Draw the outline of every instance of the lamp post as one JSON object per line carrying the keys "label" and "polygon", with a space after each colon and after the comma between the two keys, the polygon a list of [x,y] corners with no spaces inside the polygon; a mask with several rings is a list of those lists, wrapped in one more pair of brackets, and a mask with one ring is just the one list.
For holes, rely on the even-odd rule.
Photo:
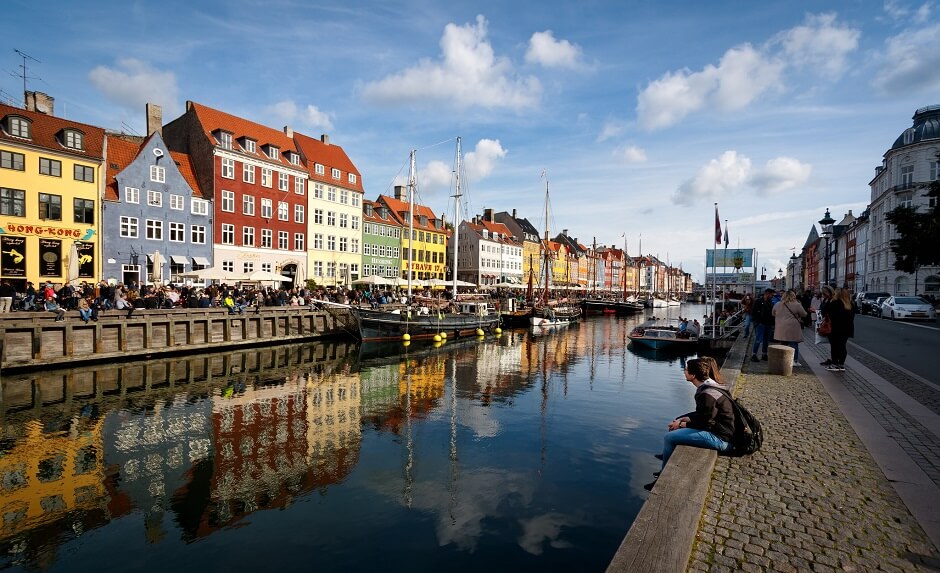
{"label": "lamp post", "polygon": [[829,268],[830,264],[829,257],[829,240],[832,234],[832,227],[835,222],[835,220],[831,217],[829,209],[827,207],[824,217],[818,221],[821,227],[821,236],[825,239],[824,260],[824,284],[829,285]]}
{"label": "lamp post", "polygon": [[796,285],[796,272],[797,258],[794,251],[789,260],[789,268],[788,266],[790,277],[790,288],[794,288]]}

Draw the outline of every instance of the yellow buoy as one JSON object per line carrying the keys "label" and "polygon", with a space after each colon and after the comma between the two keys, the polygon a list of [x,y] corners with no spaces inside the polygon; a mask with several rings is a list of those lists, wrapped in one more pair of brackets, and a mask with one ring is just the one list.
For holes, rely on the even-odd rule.
{"label": "yellow buoy", "polygon": [[438,340],[433,343],[433,348],[439,348],[441,347],[443,343],[442,342]]}
{"label": "yellow buoy", "polygon": [[497,326],[494,330],[494,331],[496,335],[500,335],[502,333],[502,329],[498,327]]}
{"label": "yellow buoy", "polygon": [[480,328],[479,327],[476,331],[476,335],[479,336],[484,336],[484,331]]}
{"label": "yellow buoy", "polygon": [[441,342],[442,338],[439,334],[436,334],[433,338],[434,342]]}
{"label": "yellow buoy", "polygon": [[410,341],[411,338],[409,333],[405,333],[402,337],[402,340],[408,342],[406,341]]}
{"label": "yellow buoy", "polygon": [[411,345],[410,341],[407,341],[407,340],[403,342],[403,347],[407,347]]}

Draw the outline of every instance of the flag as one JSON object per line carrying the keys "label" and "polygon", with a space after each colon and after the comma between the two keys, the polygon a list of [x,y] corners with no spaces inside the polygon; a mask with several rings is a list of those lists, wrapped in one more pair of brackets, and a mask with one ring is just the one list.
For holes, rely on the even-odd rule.
{"label": "flag", "polygon": [[720,220],[716,203],[715,212],[715,243],[717,244],[722,241],[722,233]]}
{"label": "flag", "polygon": [[724,233],[724,240],[725,248],[727,248],[729,244],[729,238],[727,221],[726,223]]}

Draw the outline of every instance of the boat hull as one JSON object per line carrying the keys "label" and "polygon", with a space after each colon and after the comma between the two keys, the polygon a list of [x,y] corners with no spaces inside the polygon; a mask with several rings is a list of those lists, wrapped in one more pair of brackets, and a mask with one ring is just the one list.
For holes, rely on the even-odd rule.
{"label": "boat hull", "polygon": [[641,336],[628,336],[633,343],[655,349],[672,348],[685,347],[694,348],[697,344],[697,339],[660,338],[656,338]]}
{"label": "boat hull", "polygon": [[487,332],[500,325],[500,315],[481,315],[443,314],[421,315],[408,317],[408,314],[386,314],[371,312],[358,313],[361,339],[365,341],[399,340],[407,333],[411,339],[428,339],[441,334],[458,337],[476,335],[478,329]]}

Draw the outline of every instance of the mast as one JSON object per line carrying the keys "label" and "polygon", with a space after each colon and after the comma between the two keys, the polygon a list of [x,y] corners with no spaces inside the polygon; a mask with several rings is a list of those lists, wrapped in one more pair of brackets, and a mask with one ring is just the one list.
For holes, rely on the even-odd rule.
{"label": "mast", "polygon": [[416,184],[415,168],[416,162],[416,150],[411,150],[410,155],[409,186],[409,239],[407,297],[410,305],[412,294],[413,257],[414,249],[414,195]]}
{"label": "mast", "polygon": [[550,280],[550,272],[549,265],[550,261],[549,242],[549,180],[544,170],[542,174],[546,181],[545,204],[545,225],[544,256],[543,265],[545,268],[545,286],[542,297],[542,302],[547,304],[549,298]]}
{"label": "mast", "polygon": [[453,292],[455,303],[457,299],[457,282],[459,231],[459,227],[461,222],[460,205],[460,200],[461,194],[460,190],[461,148],[461,138],[458,136],[456,141],[457,145],[455,168],[455,192],[453,196],[455,199],[455,215],[453,249]]}

